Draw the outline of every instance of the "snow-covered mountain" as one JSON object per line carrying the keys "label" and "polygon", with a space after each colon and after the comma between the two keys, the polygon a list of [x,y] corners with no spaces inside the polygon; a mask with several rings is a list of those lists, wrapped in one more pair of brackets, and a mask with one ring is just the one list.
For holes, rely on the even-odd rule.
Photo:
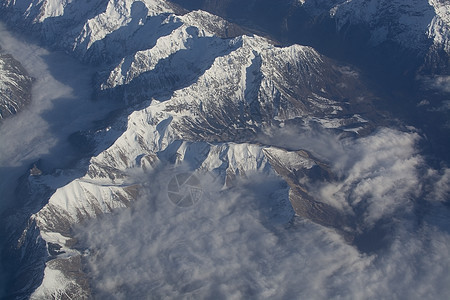
{"label": "snow-covered mountain", "polygon": [[[95,97],[123,103],[121,112],[101,122],[101,126],[78,134],[83,142],[89,142],[90,155],[84,157],[71,169],[40,173],[37,166],[21,179],[20,196],[27,202],[21,211],[6,221],[13,230],[9,240],[14,247],[12,256],[20,267],[16,271],[14,293],[18,298],[30,295],[32,299],[61,298],[87,298],[92,296],[88,278],[83,269],[83,260],[91,254],[76,243],[74,227],[83,222],[131,205],[149,189],[149,180],[168,170],[193,174],[204,184],[212,181],[224,189],[231,188],[237,179],[262,174],[279,178],[285,183],[273,191],[273,201],[279,204],[281,214],[290,217],[296,215],[338,232],[349,243],[360,233],[361,226],[370,228],[364,217],[355,216],[355,211],[364,211],[368,206],[369,196],[345,207],[319,197],[315,188],[316,181],[329,182],[339,177],[330,166],[330,161],[305,145],[288,146],[278,138],[279,132],[289,132],[291,128],[308,133],[312,128],[344,137],[362,137],[372,132],[376,125],[387,121],[372,105],[376,99],[362,81],[358,71],[329,59],[310,47],[295,45],[280,48],[264,37],[242,34],[245,30],[219,17],[200,10],[188,12],[167,1],[159,0],[127,1],[111,0],[105,1],[17,0],[4,2],[2,9],[10,24],[27,27],[51,47],[64,50],[82,61],[96,64],[99,70],[94,81]],[[401,44],[418,36],[419,28],[409,29],[408,24],[431,16],[429,31],[419,42],[433,38],[434,47],[448,53],[448,40],[437,35],[449,36],[442,29],[448,28],[447,4],[435,2],[421,9],[413,5],[401,5],[400,1],[368,5],[353,0],[329,8],[339,27],[344,28],[345,24],[369,21],[374,28],[372,42],[377,45],[390,37]],[[391,8],[395,11],[400,8],[413,10],[409,19],[384,26]],[[363,5],[368,11],[354,17],[352,5]],[[386,211],[384,217],[392,213],[392,209]],[[401,188],[403,180],[396,182]]]}
{"label": "snow-covered mountain", "polygon": [[340,3],[332,7],[329,12],[332,18],[336,19],[338,30],[345,30],[344,26],[359,26],[363,25],[367,26],[370,32],[370,38],[368,43],[373,46],[377,46],[386,43],[392,42],[396,43],[405,49],[410,49],[417,53],[420,57],[425,57],[424,68],[428,68],[439,73],[444,72],[449,73],[450,45],[450,2],[442,0],[424,0],[406,1],[402,0],[390,1],[360,1],[354,0]]}
{"label": "snow-covered mountain", "polygon": [[0,54],[0,120],[15,114],[27,104],[31,101],[31,91],[32,79],[18,61],[8,54]]}
{"label": "snow-covered mountain", "polygon": [[[315,0],[294,1],[284,0],[275,2],[270,0],[258,0],[245,2],[234,0],[221,1],[201,0],[195,1],[173,0],[177,3],[190,9],[201,8],[250,27],[257,31],[264,31],[270,33],[284,43],[299,43],[311,45],[330,56],[346,60],[356,64],[366,63],[366,59],[376,60],[375,65],[386,63],[392,67],[396,64],[401,68],[410,68],[414,64],[415,70],[425,74],[449,74],[449,21],[448,17],[450,9],[448,1],[442,0],[396,0],[392,1],[338,0],[329,1]],[[396,56],[391,61],[388,56]],[[362,56],[363,62],[357,59]]]}

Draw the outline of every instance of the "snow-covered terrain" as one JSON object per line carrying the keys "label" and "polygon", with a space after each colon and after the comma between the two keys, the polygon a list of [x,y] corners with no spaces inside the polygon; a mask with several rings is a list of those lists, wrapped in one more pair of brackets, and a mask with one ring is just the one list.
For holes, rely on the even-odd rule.
{"label": "snow-covered terrain", "polygon": [[8,54],[2,54],[0,49],[0,119],[13,115],[20,111],[24,106],[30,102],[31,94],[31,89],[32,79],[27,74],[25,70],[18,61]]}
{"label": "snow-covered terrain", "polygon": [[[87,69],[61,58],[52,73],[43,72],[49,64],[39,52],[34,61],[36,75],[40,75],[33,100],[42,102],[38,107],[54,113],[66,111],[65,117],[41,119],[29,112],[40,129],[24,143],[28,156],[12,141],[2,153],[2,167],[17,166],[34,162],[47,154],[55,156],[55,162],[43,162],[44,172],[37,165],[21,179],[18,194],[24,204],[20,213],[9,215],[4,228],[14,228],[6,237],[12,246],[9,250],[17,265],[12,276],[15,286],[7,292],[16,297],[46,298],[139,297],[143,295],[208,297],[213,295],[270,298],[279,296],[292,298],[301,294],[306,298],[373,297],[402,296],[398,290],[415,283],[421,288],[413,298],[448,294],[446,267],[450,265],[447,233],[441,229],[446,222],[435,216],[448,200],[450,173],[445,167],[438,171],[428,167],[416,148],[421,138],[414,128],[391,129],[380,126],[388,123],[383,112],[375,110],[373,102],[377,100],[355,70],[325,57],[311,47],[296,45],[281,47],[258,35],[238,35],[239,29],[221,18],[202,11],[187,12],[164,0],[126,1],[34,1],[19,0],[3,2],[3,10],[10,24],[26,24],[47,44],[95,66],[95,70]],[[418,7],[401,1],[369,3],[353,0],[329,8],[341,27],[348,22],[368,22],[374,27],[373,44],[381,43],[387,36],[401,43],[416,38],[430,16],[440,28],[448,28],[447,4],[435,2]],[[399,266],[406,261],[396,257],[396,249],[403,249],[412,260],[422,256],[426,247],[440,250],[429,255],[433,262],[440,260],[442,270],[434,270],[428,261],[407,269],[408,277],[397,288],[382,277],[398,280],[398,272],[388,272],[391,265]],[[415,235],[409,241],[414,247],[408,251],[401,245],[415,225],[424,236],[434,233],[439,242],[425,240]],[[448,47],[448,32],[428,27],[436,47]],[[406,9],[405,18],[390,27],[383,27],[390,17],[388,7]],[[306,272],[314,273],[314,284],[298,284],[297,278],[307,279]],[[66,141],[67,135],[83,152],[78,157]],[[356,287],[355,280],[362,285],[374,287],[365,293]],[[184,198],[188,192],[191,206],[177,206]],[[1,128],[7,137],[13,133],[12,124]],[[423,268],[424,279],[411,275]],[[241,266],[251,274],[248,278],[235,266]],[[49,148],[33,145],[32,140],[39,140]],[[66,66],[75,76],[59,71]],[[104,117],[113,108],[119,108],[114,114]],[[136,232],[143,237],[129,240]],[[208,261],[220,260],[213,268]],[[66,98],[60,110],[56,104]],[[53,130],[46,130],[51,119]],[[94,125],[95,118],[103,119]]]}
{"label": "snow-covered terrain", "polygon": [[450,10],[450,2],[443,0],[413,0],[377,1],[366,1],[353,0],[349,1],[344,1],[332,7],[329,12],[331,16],[336,20],[338,29],[343,31],[345,26],[353,25],[358,26],[364,25],[369,27],[370,33],[370,38],[369,43],[374,46],[389,42],[394,42],[406,49],[414,50],[419,56],[426,57],[424,63],[426,68],[431,68],[441,72],[448,72],[450,52],[450,42],[449,38],[450,22],[449,14]]}
{"label": "snow-covered terrain", "polygon": [[[18,228],[23,226],[23,218],[42,206],[41,202],[46,193],[40,194],[36,190],[34,193],[39,200],[30,203],[27,192],[22,188],[16,189],[23,175],[28,176],[33,165],[38,161],[50,170],[56,167],[63,167],[71,164],[80,156],[79,149],[73,149],[68,137],[78,130],[89,128],[93,125],[93,121],[103,117],[111,110],[115,108],[113,103],[92,102],[90,98],[92,90],[91,83],[93,71],[72,58],[63,53],[49,51],[34,44],[27,43],[23,36],[11,33],[1,26],[0,45],[5,53],[12,53],[34,80],[32,90],[32,101],[13,117],[4,119],[0,127],[0,187],[1,195],[0,212],[2,216],[1,241],[2,247],[11,247],[6,241]],[[13,286],[0,274],[1,289]],[[12,207],[19,211],[17,215],[11,216],[10,211]],[[8,280],[11,273],[7,270],[1,270],[7,272]],[[1,267],[7,261],[2,259]],[[30,285],[30,281],[25,284]]]}
{"label": "snow-covered terrain", "polygon": [[[186,0],[172,0],[174,2],[190,9],[204,9],[250,28],[256,32],[266,32],[282,43],[300,43],[314,46],[331,57],[347,60],[357,65],[366,65],[370,59],[375,61],[369,66],[373,69],[378,65],[388,64],[387,71],[393,71],[396,67],[401,69],[400,74],[405,71],[412,72],[445,74],[449,72],[449,62],[448,36],[449,24],[448,19],[449,3],[445,0],[384,0],[380,1],[352,0],[309,0],[301,1],[281,0],[277,1],[267,0],[256,0],[243,2],[236,0],[215,1],[211,0],[190,1]],[[390,55],[395,58],[389,61]]]}

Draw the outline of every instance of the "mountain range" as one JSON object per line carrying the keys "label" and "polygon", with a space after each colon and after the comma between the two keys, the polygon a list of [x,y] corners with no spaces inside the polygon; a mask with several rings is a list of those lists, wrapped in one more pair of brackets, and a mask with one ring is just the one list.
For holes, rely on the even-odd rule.
{"label": "mountain range", "polygon": [[[265,0],[243,1],[87,0],[6,0],[1,5],[2,21],[17,30],[33,36],[45,47],[63,51],[94,68],[92,100],[119,108],[89,128],[74,132],[67,138],[78,154],[69,167],[49,168],[44,161],[35,161],[18,180],[15,197],[19,204],[3,213],[2,234],[5,246],[1,256],[9,273],[5,296],[18,299],[89,298],[99,295],[85,266],[95,251],[78,241],[77,226],[108,214],[134,207],[137,202],[155,189],[150,182],[169,174],[176,175],[178,186],[158,186],[185,200],[181,186],[189,184],[189,200],[198,199],[192,193],[218,186],[220,191],[232,190],[243,181],[264,175],[282,182],[269,191],[270,197],[277,206],[272,212],[286,224],[302,218],[335,233],[345,242],[362,252],[372,253],[382,241],[393,225],[389,220],[416,213],[424,207],[423,192],[415,194],[409,188],[417,177],[408,177],[410,166],[422,166],[427,159],[445,174],[449,146],[448,101],[450,38],[450,5],[445,0],[345,1],[273,1]],[[32,79],[11,53],[0,56],[1,117],[11,118],[32,100]],[[430,136],[421,159],[414,150],[392,150],[391,146],[412,147],[421,131]],[[393,203],[388,203],[383,196],[392,192],[404,193]],[[374,188],[385,172],[394,179]],[[447,184],[445,178],[440,181],[444,191],[443,202],[448,204]],[[368,157],[384,164],[375,170]],[[184,174],[201,180],[189,183]],[[366,146],[375,151],[366,156]]]}

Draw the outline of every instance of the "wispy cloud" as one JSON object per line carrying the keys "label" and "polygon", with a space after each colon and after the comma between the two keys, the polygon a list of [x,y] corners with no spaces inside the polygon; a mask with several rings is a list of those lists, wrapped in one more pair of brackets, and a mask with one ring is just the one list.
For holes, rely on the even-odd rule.
{"label": "wispy cloud", "polygon": [[389,129],[383,129],[370,136],[358,139],[342,139],[342,144],[345,154],[337,157],[331,162],[335,172],[342,174],[343,179],[320,186],[319,194],[322,200],[333,199],[350,207],[354,213],[362,214],[365,225],[370,227],[380,219],[391,215],[399,210],[408,211],[413,208],[412,202],[421,192],[421,188],[418,168],[423,166],[423,161],[417,152],[416,147],[419,137],[416,133],[407,133]]}
{"label": "wispy cloud", "polygon": [[[49,168],[60,167],[72,159],[75,154],[68,142],[68,136],[78,130],[89,128],[94,120],[98,120],[114,107],[114,103],[107,105],[103,102],[91,102],[92,87],[91,82],[94,70],[82,65],[75,60],[60,52],[51,52],[36,45],[25,42],[18,34],[10,32],[0,23],[0,45],[4,52],[12,54],[35,80],[32,90],[32,102],[14,117],[4,120],[0,126],[0,193],[5,196],[15,185],[15,179],[24,173],[29,165],[39,159],[47,157],[45,161]],[[8,197],[2,197],[4,202]],[[0,207],[4,207],[1,202]]]}
{"label": "wispy cloud", "polygon": [[446,93],[450,93],[450,76],[433,76],[435,77],[424,78],[423,81],[427,88],[438,90]]}
{"label": "wispy cloud", "polygon": [[[100,118],[108,111],[114,108],[114,104],[102,102],[92,102],[90,98],[92,89],[91,81],[94,70],[80,64],[75,60],[60,52],[51,52],[36,45],[27,42],[16,33],[10,32],[0,23],[0,45],[3,52],[11,54],[18,60],[35,80],[32,90],[32,102],[16,115],[1,122],[0,130],[0,214],[10,205],[19,203],[14,194],[18,178],[26,173],[31,164],[41,158],[47,169],[62,168],[77,156],[68,141],[68,137],[74,132],[88,128],[92,126],[91,122]],[[0,294],[10,276],[10,272],[3,273],[3,267],[0,261]]]}
{"label": "wispy cloud", "polygon": [[445,299],[450,295],[449,280],[450,255],[449,210],[439,202],[431,202],[419,219],[412,210],[422,207],[416,203],[423,177],[435,176],[436,184],[429,186],[443,202],[448,188],[448,171],[423,173],[418,171],[423,163],[416,152],[417,134],[383,129],[370,136],[356,140],[319,138],[309,144],[337,143],[317,154],[325,157],[335,150],[344,156],[334,159],[333,169],[342,175],[339,181],[317,186],[323,200],[329,197],[341,197],[355,212],[358,205],[362,207],[363,220],[368,227],[380,218],[389,216],[385,223],[390,229],[385,237],[386,246],[370,255],[362,253],[332,230],[297,217],[289,222],[291,214],[287,214],[287,187],[280,179],[264,176],[249,176],[232,188],[224,190],[208,178],[198,175],[204,192],[201,200],[186,209],[173,204],[167,195],[167,184],[177,171],[159,171],[149,176],[146,182],[151,182],[135,207],[111,215],[78,228],[78,237],[91,253],[85,257],[96,296],[122,299],[146,295],[154,297],[283,298],[370,298],[419,299],[426,298]]}
{"label": "wispy cloud", "polygon": [[413,208],[412,200],[416,198],[422,191],[419,169],[426,167],[424,162],[417,150],[416,145],[421,138],[416,132],[402,132],[394,129],[382,128],[368,136],[356,138],[334,133],[319,128],[286,126],[282,128],[268,130],[260,137],[260,141],[267,144],[294,150],[306,150],[329,165],[336,177],[332,182],[317,181],[309,184],[308,188],[316,200],[327,203],[345,212],[358,218],[366,226],[370,227],[379,220],[394,213],[399,209],[407,212]]}

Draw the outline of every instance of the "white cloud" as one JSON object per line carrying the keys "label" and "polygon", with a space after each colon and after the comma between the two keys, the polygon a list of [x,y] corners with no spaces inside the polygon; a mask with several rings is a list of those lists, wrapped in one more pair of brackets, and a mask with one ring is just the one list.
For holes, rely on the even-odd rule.
{"label": "white cloud", "polygon": [[412,200],[416,198],[421,191],[420,179],[417,169],[423,165],[421,157],[417,154],[415,146],[420,137],[415,133],[406,133],[388,129],[383,129],[370,136],[358,139],[344,139],[341,144],[346,155],[338,156],[331,163],[336,173],[343,174],[343,180],[322,185],[318,188],[322,201],[327,202],[331,199],[349,206],[353,209],[363,213],[365,225],[370,227],[380,219],[394,213],[398,210],[408,211],[413,208]]}
{"label": "white cloud", "polygon": [[[92,127],[92,121],[99,119],[115,107],[113,103],[97,102],[90,101],[92,89],[91,82],[94,70],[82,65],[75,60],[60,52],[51,52],[36,45],[25,42],[19,34],[9,32],[0,22],[0,45],[3,52],[11,54],[18,60],[35,80],[32,91],[32,102],[16,115],[0,122],[0,214],[11,204],[22,205],[17,199],[15,193],[18,178],[26,173],[31,164],[42,158],[47,169],[64,167],[73,160],[76,155],[68,141],[69,135],[76,131]],[[0,295],[10,277],[10,273],[3,270],[2,262],[0,262]]]}
{"label": "white cloud", "polygon": [[[166,184],[175,173],[165,170],[149,175],[147,192],[133,208],[94,221],[77,229],[83,245],[91,249],[91,254],[86,257],[89,274],[92,279],[95,297],[122,299],[149,296],[155,297],[230,298],[292,298],[325,299],[335,298],[446,299],[450,293],[449,280],[450,254],[449,211],[436,201],[431,209],[423,212],[425,216],[419,221],[414,215],[394,214],[394,218],[387,222],[391,229],[388,233],[386,246],[370,255],[361,253],[353,246],[348,244],[335,232],[297,217],[293,222],[286,224],[289,219],[280,209],[287,196],[286,187],[278,178],[253,176],[226,191],[199,174],[204,192],[203,198],[193,206],[186,208],[177,207],[168,199]],[[414,187],[402,181],[388,182],[404,173],[409,181],[417,162],[413,148],[417,135],[386,130],[345,147],[363,151],[355,162],[345,158],[338,166],[345,166],[354,176],[345,178],[342,186],[350,195],[353,191],[347,185],[358,186],[357,177],[363,183],[372,177],[376,184],[354,193],[360,196],[368,192],[375,203],[379,197],[387,197],[386,202],[397,201],[403,205]],[[376,217],[379,204],[370,203],[369,216]]]}
{"label": "white cloud", "polygon": [[423,81],[430,87],[428,88],[439,90],[446,93],[450,93],[450,76],[434,76],[436,77],[427,78]]}
{"label": "white cloud", "polygon": [[439,172],[434,170],[429,170],[427,175],[432,183],[427,192],[426,200],[433,202],[437,201],[440,202],[448,202],[450,199],[450,168],[445,168]]}
{"label": "white cloud", "polygon": [[114,108],[114,103],[96,102],[91,101],[92,88],[91,83],[94,70],[82,65],[62,52],[51,52],[36,45],[25,42],[17,33],[10,33],[0,22],[0,46],[4,52],[12,54],[35,80],[32,90],[32,102],[16,115],[3,121],[0,125],[0,192],[3,196],[0,205],[2,210],[4,202],[9,198],[15,186],[17,178],[25,173],[30,164],[49,155],[45,162],[48,168],[57,167],[61,168],[76,156],[66,138],[75,131],[92,127],[92,121],[99,119]]}
{"label": "white cloud", "polygon": [[345,150],[342,143],[340,135],[331,133],[322,128],[312,128],[308,125],[301,126],[297,124],[284,124],[282,128],[271,127],[267,128],[257,137],[257,141],[263,144],[284,148],[290,150],[296,150],[303,149],[308,151],[318,158],[327,161],[333,160],[337,157],[345,156]]}
{"label": "white cloud", "polygon": [[282,128],[268,130],[258,138],[263,143],[295,150],[303,149],[308,151],[316,157],[329,164],[337,179],[331,182],[319,182],[309,183],[308,189],[317,200],[331,205],[351,215],[358,217],[365,227],[371,227],[379,220],[400,210],[409,211],[414,207],[412,201],[422,192],[421,179],[419,169],[425,167],[423,159],[417,152],[416,145],[421,138],[416,132],[402,132],[394,129],[382,128],[368,136],[356,138],[332,133],[322,129],[303,127],[286,126]]}

